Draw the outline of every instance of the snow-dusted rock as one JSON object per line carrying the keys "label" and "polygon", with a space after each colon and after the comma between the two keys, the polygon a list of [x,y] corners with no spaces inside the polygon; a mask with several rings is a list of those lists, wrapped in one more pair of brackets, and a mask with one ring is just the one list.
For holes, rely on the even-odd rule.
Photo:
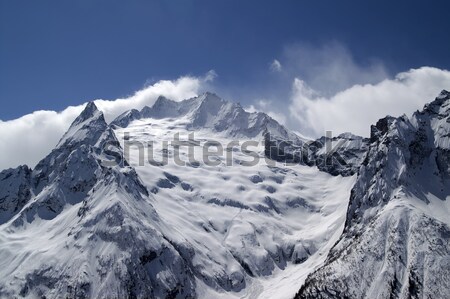
{"label": "snow-dusted rock", "polygon": [[131,110],[125,112],[118,116],[111,124],[112,125],[120,127],[125,127],[129,125],[129,123],[133,121],[141,118],[141,112],[135,109],[131,109]]}
{"label": "snow-dusted rock", "polygon": [[335,175],[350,176],[358,172],[360,166],[367,153],[369,143],[368,139],[348,133],[342,134],[336,137],[329,137],[324,136],[314,141],[296,140],[286,140],[268,133],[264,135],[265,149],[265,155],[270,158],[280,162],[291,163],[299,163],[303,165],[315,166],[322,171]]}
{"label": "snow-dusted rock", "polygon": [[31,171],[26,165],[13,169],[8,169],[0,172],[0,225],[6,222],[21,210],[31,197]]}

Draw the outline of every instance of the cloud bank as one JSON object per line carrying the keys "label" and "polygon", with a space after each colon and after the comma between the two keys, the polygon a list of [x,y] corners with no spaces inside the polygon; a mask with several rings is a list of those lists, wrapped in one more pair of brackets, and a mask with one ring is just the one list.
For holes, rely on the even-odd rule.
{"label": "cloud bank", "polygon": [[[50,111],[37,111],[14,120],[8,121],[0,121],[0,170],[24,164],[33,167],[54,148],[62,136],[76,117],[80,114],[85,105],[73,107],[69,107],[60,112]],[[152,105],[159,95],[163,95],[174,100],[180,100],[196,96],[216,77],[215,72],[210,71],[203,77],[194,77],[190,76],[182,77],[176,80],[161,80],[152,85],[146,87],[127,98],[112,100],[95,100],[96,105],[103,111],[107,123],[123,112],[133,108],[140,109],[147,105]]]}

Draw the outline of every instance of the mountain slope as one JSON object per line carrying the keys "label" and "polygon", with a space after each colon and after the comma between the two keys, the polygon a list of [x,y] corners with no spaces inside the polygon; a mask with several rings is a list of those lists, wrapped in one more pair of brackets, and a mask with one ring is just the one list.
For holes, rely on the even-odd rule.
{"label": "mountain slope", "polygon": [[449,226],[450,194],[449,160],[450,156],[450,93],[443,91],[433,102],[425,106],[422,112],[417,112],[409,119],[405,116],[398,118],[387,117],[379,121],[372,128],[370,148],[351,194],[344,233],[331,251],[324,266],[309,276],[305,284],[298,293],[297,298],[446,298],[450,293],[450,285],[447,278],[450,274],[450,230]]}

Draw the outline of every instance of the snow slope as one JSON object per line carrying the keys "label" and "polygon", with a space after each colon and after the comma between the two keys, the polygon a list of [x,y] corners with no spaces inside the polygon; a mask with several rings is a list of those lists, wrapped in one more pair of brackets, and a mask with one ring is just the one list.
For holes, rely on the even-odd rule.
{"label": "snow slope", "polygon": [[[315,168],[299,165],[287,167],[280,163],[275,166],[266,165],[263,142],[258,142],[259,146],[252,148],[263,160],[254,167],[241,165],[241,161],[249,161],[249,157],[235,147],[232,160],[234,165],[227,165],[227,157],[218,155],[210,159],[218,162],[213,167],[202,162],[202,147],[196,146],[191,157],[187,148],[180,147],[179,152],[182,161],[186,162],[186,166],[176,165],[173,160],[174,151],[169,151],[168,165],[155,167],[145,162],[145,166],[140,166],[138,146],[131,151],[130,162],[154,197],[154,206],[163,221],[179,232],[181,236],[166,234],[167,237],[191,248],[194,256],[192,265],[202,288],[198,292],[200,297],[208,298],[220,296],[242,298],[286,298],[295,294],[295,287],[286,289],[279,281],[289,284],[298,283],[298,279],[303,279],[326,255],[327,251],[342,232],[349,193],[355,177],[334,177]],[[139,142],[153,142],[154,161],[162,162],[164,153],[162,142],[171,141],[175,133],[180,133],[180,140],[188,140],[189,131],[185,130],[186,118],[177,119],[145,119],[132,122],[127,128],[115,130],[119,138],[128,134],[127,141],[132,144]],[[230,142],[230,138],[217,136],[207,129],[195,130],[195,140],[201,144],[214,141],[226,145]],[[189,163],[189,157],[197,159],[197,163]],[[145,161],[149,158],[144,154]]]}

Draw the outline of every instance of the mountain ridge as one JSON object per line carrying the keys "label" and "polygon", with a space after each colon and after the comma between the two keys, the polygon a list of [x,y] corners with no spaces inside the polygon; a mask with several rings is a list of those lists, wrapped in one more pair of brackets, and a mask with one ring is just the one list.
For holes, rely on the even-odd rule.
{"label": "mountain ridge", "polygon": [[297,141],[302,141],[302,138],[288,131],[287,129],[265,113],[259,112],[250,113],[244,110],[240,104],[229,102],[220,98],[214,93],[207,92],[199,96],[178,102],[169,99],[163,96],[159,96],[151,108],[147,106],[139,111],[133,109],[125,112],[112,121],[111,125],[122,127],[126,127],[133,121],[138,119],[153,118],[157,119],[162,118],[188,116],[189,120],[187,128],[193,130],[201,128],[208,128],[218,132],[225,132],[231,136],[238,137],[247,137],[251,138],[263,134],[264,129],[272,130],[275,135],[281,138]]}

